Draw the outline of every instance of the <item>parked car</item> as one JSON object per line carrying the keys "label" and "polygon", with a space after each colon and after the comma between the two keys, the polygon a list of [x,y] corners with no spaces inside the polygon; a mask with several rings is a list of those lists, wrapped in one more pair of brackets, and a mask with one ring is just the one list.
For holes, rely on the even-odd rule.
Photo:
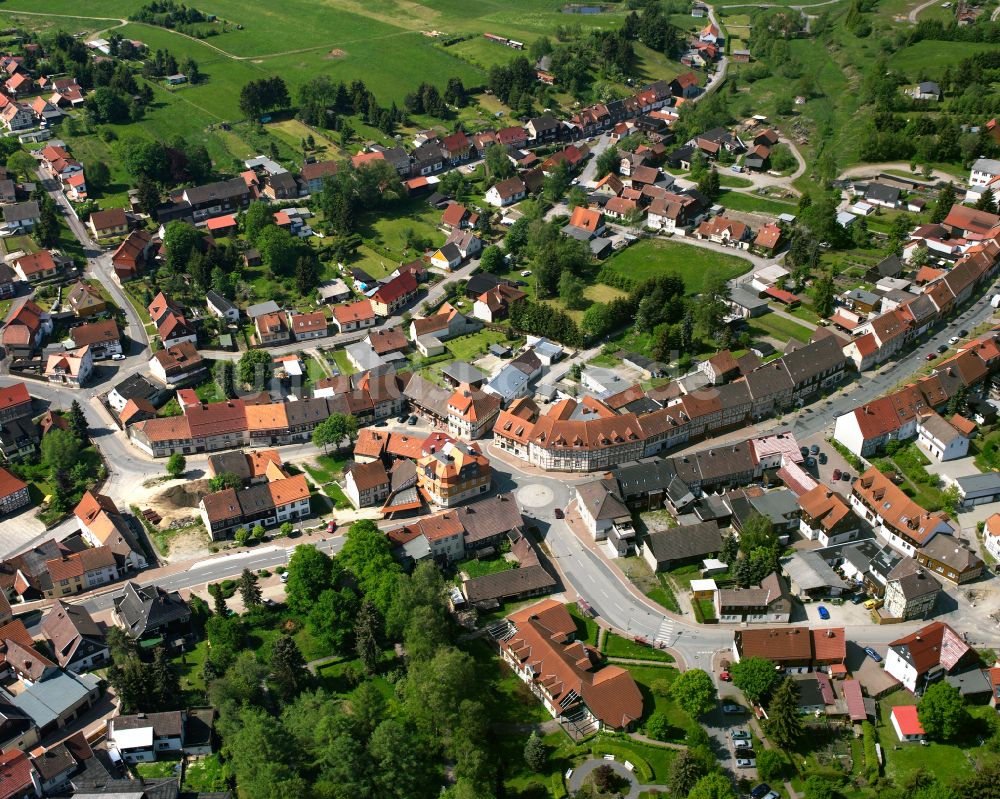
{"label": "parked car", "polygon": [[966,329],[960,329],[958,333],[959,338],[960,337],[964,337],[968,335],[968,330]]}
{"label": "parked car", "polygon": [[721,681],[727,682],[731,682],[731,676],[729,672],[724,670],[719,675]]}
{"label": "parked car", "polygon": [[881,662],[883,658],[871,647],[865,647],[864,650],[865,654],[876,662]]}
{"label": "parked car", "polygon": [[725,704],[723,707],[723,712],[729,714],[741,714],[745,712],[744,708],[742,706],[735,704]]}
{"label": "parked car", "polygon": [[764,783],[757,786],[751,790],[750,795],[751,799],[761,799],[771,790],[769,784]]}
{"label": "parked car", "polygon": [[930,352],[925,356],[925,360],[930,361],[934,360],[937,356],[937,354],[932,352]]}
{"label": "parked car", "polygon": [[757,765],[755,759],[743,758],[737,758],[736,763],[737,768],[753,768]]}
{"label": "parked car", "polygon": [[750,741],[746,739],[738,739],[733,741],[734,749],[738,750],[743,749],[751,749],[752,745]]}
{"label": "parked car", "polygon": [[818,462],[822,465],[826,465],[828,461],[828,457],[826,453],[821,452],[818,456]]}
{"label": "parked car", "polygon": [[804,446],[800,446],[800,452],[803,458],[807,457],[809,455],[809,451],[808,447]]}
{"label": "parked car", "polygon": [[411,415],[408,420],[408,423],[412,425],[416,424],[418,420],[416,415]]}
{"label": "parked car", "polygon": [[864,603],[864,607],[869,610],[877,609],[882,606],[883,602],[881,599],[872,598],[868,600]]}
{"label": "parked car", "polygon": [[814,455],[818,454],[820,449],[818,445],[816,444],[812,444],[814,445],[811,445],[809,450],[812,455]]}
{"label": "parked car", "polygon": [[953,345],[957,344],[960,340],[959,336],[952,336],[948,341],[948,345]]}
{"label": "parked car", "polygon": [[288,572],[285,572],[280,575],[280,581],[283,583],[287,583],[289,577]]}
{"label": "parked car", "polygon": [[865,601],[866,601],[866,597],[863,593],[859,593],[854,595],[851,599],[852,604],[856,605],[860,604]]}
{"label": "parked car", "polygon": [[841,476],[842,481],[846,481],[847,482],[852,481],[852,477],[850,473],[844,472]]}
{"label": "parked car", "polygon": [[564,511],[560,508],[556,508],[554,511],[554,515],[556,519],[564,519],[565,517]]}
{"label": "parked car", "polygon": [[337,523],[334,521],[330,521],[327,525],[326,532],[331,534],[335,532],[337,528]]}
{"label": "parked car", "polygon": [[763,799],[780,799],[780,795],[775,790],[770,790],[766,795],[761,798]]}
{"label": "parked car", "polygon": [[810,456],[805,459],[805,466],[812,469],[816,464],[816,458]]}
{"label": "parked car", "polygon": [[830,614],[826,607],[822,606],[818,606],[818,614],[821,620],[830,620]]}
{"label": "parked car", "polygon": [[946,353],[948,348],[947,345],[942,344],[937,348],[937,352],[940,353]]}
{"label": "parked car", "polygon": [[736,740],[750,740],[750,734],[748,731],[741,729],[731,730],[731,739]]}
{"label": "parked car", "polygon": [[832,473],[832,480],[837,481],[841,479],[842,473],[839,468],[835,468]]}
{"label": "parked car", "polygon": [[111,356],[112,361],[121,361],[125,360],[126,356],[125,355],[120,353],[116,353]]}

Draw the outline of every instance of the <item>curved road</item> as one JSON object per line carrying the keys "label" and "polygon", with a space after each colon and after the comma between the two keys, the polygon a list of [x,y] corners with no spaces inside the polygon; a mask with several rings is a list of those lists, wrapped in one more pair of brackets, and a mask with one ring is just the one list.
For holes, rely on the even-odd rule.
{"label": "curved road", "polygon": [[927,1],[913,8],[908,15],[908,21],[911,23],[916,24],[918,21],[917,17],[922,11],[936,4],[939,0],[927,0]]}
{"label": "curved road", "polygon": [[[922,172],[911,173],[909,162],[883,162],[861,164],[847,169],[840,174],[839,178],[856,177],[875,177],[880,171],[895,170],[908,173],[910,179],[931,186],[932,182],[926,178]],[[938,169],[931,169],[931,175],[933,179],[953,183],[962,180],[958,177]]]}

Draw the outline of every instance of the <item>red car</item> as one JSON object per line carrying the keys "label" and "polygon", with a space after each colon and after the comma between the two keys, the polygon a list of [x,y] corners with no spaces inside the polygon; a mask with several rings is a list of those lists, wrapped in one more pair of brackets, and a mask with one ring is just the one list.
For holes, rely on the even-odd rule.
{"label": "red car", "polygon": [[722,671],[719,676],[721,681],[727,682],[731,682],[731,674],[727,671]]}
{"label": "red car", "polygon": [[925,360],[930,361],[934,360],[937,356],[937,354],[932,352],[930,352],[925,356]]}
{"label": "red car", "polygon": [[334,521],[330,521],[327,526],[327,533],[331,534],[335,532],[337,528],[337,523]]}
{"label": "red car", "polygon": [[833,470],[832,477],[833,480],[836,481],[841,479],[841,471],[839,468]]}
{"label": "red car", "polygon": [[554,511],[554,515],[556,519],[564,519],[564,513],[562,509],[557,507]]}

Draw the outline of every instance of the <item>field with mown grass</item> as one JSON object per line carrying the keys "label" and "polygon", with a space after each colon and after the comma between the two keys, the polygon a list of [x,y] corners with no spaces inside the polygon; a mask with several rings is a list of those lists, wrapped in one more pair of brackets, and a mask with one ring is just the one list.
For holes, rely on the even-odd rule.
{"label": "field with mown grass", "polygon": [[750,271],[752,267],[749,261],[737,256],[679,242],[657,239],[644,239],[608,259],[606,265],[625,277],[638,282],[674,271],[683,279],[689,295],[701,293],[707,272],[714,269],[720,272],[727,280]]}

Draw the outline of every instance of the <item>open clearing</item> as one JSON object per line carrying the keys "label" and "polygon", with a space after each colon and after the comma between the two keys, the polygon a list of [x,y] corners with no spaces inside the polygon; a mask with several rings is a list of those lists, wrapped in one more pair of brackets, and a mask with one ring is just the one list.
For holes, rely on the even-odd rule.
{"label": "open clearing", "polygon": [[750,262],[740,257],[681,243],[661,240],[646,239],[635,244],[608,260],[606,265],[615,271],[637,282],[669,272],[675,272],[681,276],[689,294],[696,294],[701,292],[706,274],[713,269],[720,271],[727,280],[749,271],[751,267]]}

